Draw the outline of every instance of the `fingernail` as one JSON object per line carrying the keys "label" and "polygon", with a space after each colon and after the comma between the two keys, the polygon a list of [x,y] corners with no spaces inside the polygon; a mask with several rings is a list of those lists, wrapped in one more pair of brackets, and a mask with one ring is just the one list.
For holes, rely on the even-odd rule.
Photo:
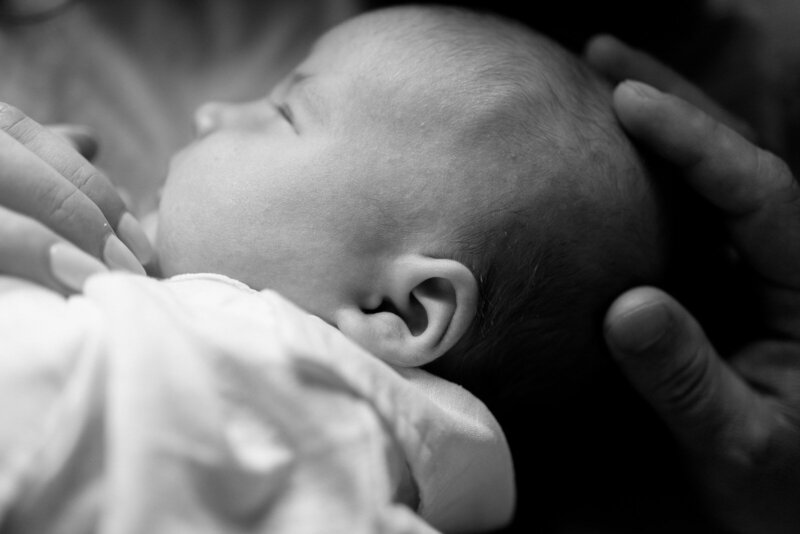
{"label": "fingernail", "polygon": [[659,97],[662,93],[653,87],[641,82],[633,80],[626,80],[620,85],[626,90],[634,92],[637,95],[644,98],[654,98]]}
{"label": "fingernail", "polygon": [[142,265],[148,264],[153,258],[154,250],[141,225],[130,213],[126,212],[121,218],[117,226],[117,234],[122,241],[133,253]]}
{"label": "fingernail", "polygon": [[599,50],[603,55],[606,50],[618,48],[621,42],[613,36],[609,34],[595,34],[587,41],[584,50],[584,56],[588,53],[595,53]]}
{"label": "fingernail", "polygon": [[123,270],[131,272],[135,274],[145,274],[145,270],[134,255],[123,243],[116,235],[110,235],[106,242],[103,253],[103,257],[106,264],[113,270]]}
{"label": "fingernail", "polygon": [[671,315],[665,305],[661,303],[655,303],[634,308],[622,314],[609,323],[606,328],[606,334],[611,344],[621,352],[632,355],[640,353],[653,346],[661,340],[670,328],[672,321]]}
{"label": "fingernail", "polygon": [[100,261],[70,244],[61,242],[51,246],[49,250],[51,272],[57,280],[74,291],[81,291],[87,278],[94,274],[108,271],[107,267]]}

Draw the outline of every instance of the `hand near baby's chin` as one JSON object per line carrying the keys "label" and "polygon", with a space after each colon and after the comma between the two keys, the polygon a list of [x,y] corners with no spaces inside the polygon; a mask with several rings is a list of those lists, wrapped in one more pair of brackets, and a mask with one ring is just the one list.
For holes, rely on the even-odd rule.
{"label": "hand near baby's chin", "polygon": [[110,269],[120,269],[144,274],[142,265],[150,262],[153,256],[152,247],[138,222],[129,212],[111,182],[77,150],[83,150],[90,158],[96,150],[96,144],[87,130],[63,125],[51,129],[40,125],[12,106],[0,102],[0,274],[24,278],[65,294],[80,291],[84,282],[90,275]]}
{"label": "hand near baby's chin", "polygon": [[[800,532],[800,319],[800,187],[783,161],[746,140],[747,129],[735,122],[736,129],[725,124],[725,113],[714,107],[709,114],[685,100],[637,82],[623,82],[614,93],[614,109],[628,133],[674,166],[675,174],[712,205],[753,284],[726,288],[730,291],[751,298],[761,306],[755,317],[762,322],[750,342],[729,354],[719,354],[710,343],[702,327],[673,297],[653,287],[632,289],[617,299],[606,315],[607,344],[631,381],[662,417],[682,445],[710,514],[732,532],[766,534]],[[638,73],[669,73],[647,65],[648,58],[626,48],[621,43],[607,42],[605,53],[624,57],[608,64],[627,65],[629,79]],[[683,84],[668,81],[667,86],[686,88]],[[702,99],[692,101],[706,110]],[[682,94],[692,100],[692,90]],[[646,81],[660,83],[658,77]]]}

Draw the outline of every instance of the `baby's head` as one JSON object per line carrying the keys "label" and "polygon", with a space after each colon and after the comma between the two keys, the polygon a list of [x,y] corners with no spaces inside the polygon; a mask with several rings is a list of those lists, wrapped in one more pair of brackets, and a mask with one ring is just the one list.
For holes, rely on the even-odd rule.
{"label": "baby's head", "polygon": [[306,60],[264,99],[244,104],[207,104],[197,112],[198,140],[174,157],[162,197],[158,241],[163,275],[202,271],[226,274],[259,289],[272,288],[335,326],[379,357],[400,366],[426,365],[486,397],[524,395],[556,369],[587,358],[602,345],[599,332],[603,310],[622,289],[657,276],[662,255],[659,231],[660,210],[643,165],[617,125],[610,108],[610,90],[572,55],[526,28],[485,15],[449,8],[398,7],[365,14],[333,29],[320,39]]}

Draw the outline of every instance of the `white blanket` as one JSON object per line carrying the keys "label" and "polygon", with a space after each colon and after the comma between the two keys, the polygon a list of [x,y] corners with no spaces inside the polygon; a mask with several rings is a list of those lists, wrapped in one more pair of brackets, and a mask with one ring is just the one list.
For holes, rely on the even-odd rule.
{"label": "white blanket", "polygon": [[18,280],[0,277],[0,532],[7,533],[197,534],[210,533],[358,533],[475,532],[499,527],[510,520],[515,500],[512,460],[503,433],[483,404],[461,388],[417,369],[395,370],[357,347],[333,328],[270,291],[257,292],[227,278],[210,275],[185,276],[166,281],[116,273],[92,277],[82,295],[66,298]]}

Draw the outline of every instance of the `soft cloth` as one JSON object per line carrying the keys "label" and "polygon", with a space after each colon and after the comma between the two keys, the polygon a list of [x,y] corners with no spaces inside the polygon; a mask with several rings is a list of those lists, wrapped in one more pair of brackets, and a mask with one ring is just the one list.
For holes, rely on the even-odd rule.
{"label": "soft cloth", "polygon": [[0,277],[0,532],[7,533],[197,534],[208,533],[358,533],[475,532],[502,526],[512,517],[515,496],[511,458],[503,433],[484,405],[463,389],[417,369],[394,369],[357,347],[337,330],[270,291],[257,292],[222,276],[189,275],[166,281],[116,273],[92,277],[83,295],[66,298],[20,281]]}

